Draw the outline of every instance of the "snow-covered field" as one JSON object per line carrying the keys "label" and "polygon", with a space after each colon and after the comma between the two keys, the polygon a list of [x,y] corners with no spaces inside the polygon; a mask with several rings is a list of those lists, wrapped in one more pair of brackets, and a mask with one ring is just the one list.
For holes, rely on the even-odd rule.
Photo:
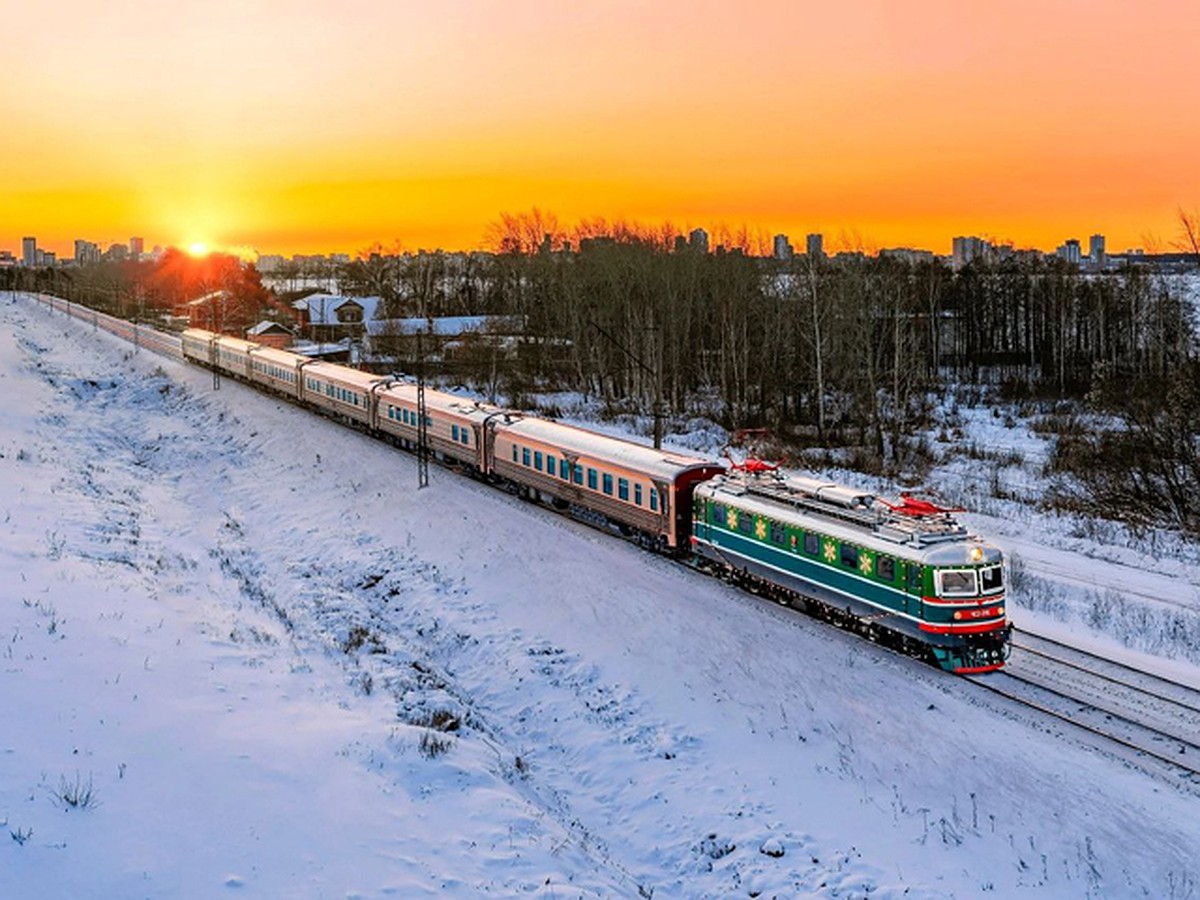
{"label": "snow-covered field", "polygon": [[[20,298],[0,298],[0,897],[326,897],[530,895],[546,897],[1200,897],[1200,800],[952,678],[439,468],[419,493],[412,458],[252,390],[146,353]],[[1194,565],[1164,565],[1132,551],[1117,564],[1061,527],[989,514],[973,521],[1013,547],[1069,607],[1030,612],[1012,597],[1017,622],[1079,630],[1078,597],[1127,585],[1195,611]],[[1180,653],[1164,664],[1196,683],[1200,674]]]}

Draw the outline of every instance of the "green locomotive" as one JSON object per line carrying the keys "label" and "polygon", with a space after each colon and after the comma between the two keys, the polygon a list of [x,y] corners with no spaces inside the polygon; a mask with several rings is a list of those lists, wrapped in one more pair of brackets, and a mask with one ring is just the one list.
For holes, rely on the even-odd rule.
{"label": "green locomotive", "polygon": [[803,476],[783,474],[760,464],[751,468],[737,467],[696,487],[693,498],[692,548],[697,563],[751,589],[929,661],[946,670],[962,674],[984,672],[1004,666],[1010,630],[1005,611],[1005,586],[1001,551],[970,534],[948,509],[906,496],[893,505],[866,493]]}

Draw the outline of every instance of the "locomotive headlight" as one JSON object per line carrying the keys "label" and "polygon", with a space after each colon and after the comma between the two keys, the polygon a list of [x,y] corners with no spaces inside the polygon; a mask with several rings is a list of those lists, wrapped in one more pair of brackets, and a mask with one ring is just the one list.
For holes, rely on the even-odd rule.
{"label": "locomotive headlight", "polygon": [[961,620],[963,615],[961,611],[955,611],[953,614],[953,618],[956,620]]}
{"label": "locomotive headlight", "polygon": [[998,616],[1003,616],[1005,613],[1005,609],[1003,606],[999,606],[1001,607],[998,607],[996,612]]}
{"label": "locomotive headlight", "polygon": [[970,559],[975,562],[981,561],[983,557],[983,551],[981,547],[976,546],[971,548],[970,553]]}

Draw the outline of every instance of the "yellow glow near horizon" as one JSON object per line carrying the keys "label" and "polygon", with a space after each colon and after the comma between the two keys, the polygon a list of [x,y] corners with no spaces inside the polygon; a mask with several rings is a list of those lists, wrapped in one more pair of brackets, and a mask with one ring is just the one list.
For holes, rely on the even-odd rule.
{"label": "yellow glow near horizon", "polygon": [[1192,0],[1155,0],[1135,15],[1119,0],[1013,0],[1001,5],[942,0],[824,4],[761,0],[747,7],[710,0],[611,0],[603,4],[468,0],[430,6],[402,0],[354,0],[353,16],[321,3],[268,0],[235,4],[179,0],[165,17],[154,0],[122,0],[122,16],[83,0],[58,0],[53,30],[35,4],[16,5],[5,22],[21,39],[6,45],[0,104],[5,113],[0,155],[0,249],[17,249],[24,234],[67,255],[74,239],[169,244],[178,235],[202,236],[210,247],[274,253],[357,252],[374,244],[471,249],[502,211],[549,210],[566,223],[597,217],[686,226],[724,224],[789,235],[798,247],[807,231],[825,232],[828,247],[855,233],[874,246],[910,245],[948,253],[953,235],[970,234],[1050,249],[1067,238],[1104,232],[1112,251],[1175,238],[1177,210],[1200,207],[1200,118],[1194,49],[1200,41],[1200,7]]}
{"label": "yellow glow near horizon", "polygon": [[187,246],[187,252],[194,257],[203,257],[209,255],[209,247],[207,243],[200,241],[192,241]]}

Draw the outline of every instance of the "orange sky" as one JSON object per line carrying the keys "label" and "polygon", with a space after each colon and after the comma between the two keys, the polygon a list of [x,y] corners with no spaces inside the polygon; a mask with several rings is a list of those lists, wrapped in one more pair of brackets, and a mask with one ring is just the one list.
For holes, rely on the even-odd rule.
{"label": "orange sky", "polygon": [[595,216],[692,225],[721,222],[793,237],[821,230],[831,245],[851,232],[873,247],[911,245],[948,253],[953,234],[974,234],[1050,249],[1066,238],[1104,232],[1111,250],[1176,239],[1176,210],[1200,208],[1200,4],[1195,0],[1016,0],[986,4],[965,0],[640,2],[329,0],[49,0],[6,7],[0,87],[0,248],[18,251],[22,235],[36,235],[40,245],[68,255],[77,236],[105,244],[139,234],[153,243],[252,248],[264,253],[359,251],[376,242],[416,247],[476,248],[499,211],[552,210],[564,223]]}

